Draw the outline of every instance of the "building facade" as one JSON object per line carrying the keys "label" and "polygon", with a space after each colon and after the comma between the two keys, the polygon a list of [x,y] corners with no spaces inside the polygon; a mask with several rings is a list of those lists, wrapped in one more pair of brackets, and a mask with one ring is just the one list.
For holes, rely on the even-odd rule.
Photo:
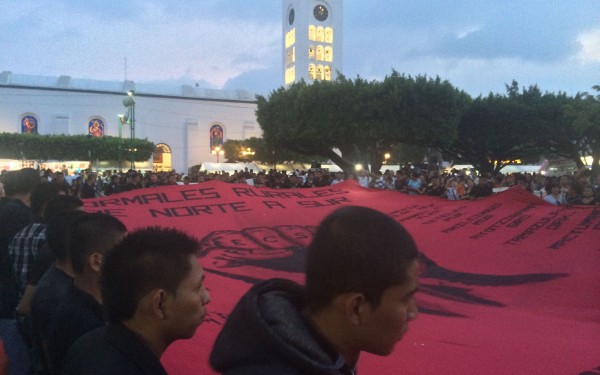
{"label": "building facade", "polygon": [[54,77],[43,77],[20,75],[5,71],[0,74],[0,132],[19,133],[32,132],[42,134],[87,134],[98,137],[106,135],[118,137],[120,131],[125,139],[131,137],[131,109],[134,108],[134,129],[136,138],[147,139],[157,145],[153,159],[145,167],[161,170],[173,169],[186,173],[189,167],[207,162],[225,161],[214,151],[229,139],[241,140],[262,135],[260,128],[256,121],[256,103],[253,95],[243,90],[231,91],[203,89],[189,85],[174,87],[160,87],[136,83],[131,81],[115,82],[74,79],[68,76]]}
{"label": "building facade", "polygon": [[336,78],[338,72],[342,72],[343,61],[342,57],[343,35],[343,0],[283,0],[282,24],[283,30],[282,51],[283,81],[286,86],[302,80],[308,83],[318,80],[331,80]]}
{"label": "building facade", "polygon": [[[73,78],[69,76],[54,77],[21,75],[6,71],[0,73],[0,132],[79,135],[146,138],[157,146],[153,158],[142,166],[136,163],[136,168],[187,172],[188,168],[208,162],[223,162],[223,156],[218,152],[226,140],[242,140],[263,135],[254,115],[257,106],[254,95],[244,90],[229,91],[200,88],[196,85],[164,86],[141,84],[131,81],[103,81]],[[310,83],[316,80],[333,80],[342,69],[342,25],[343,17],[342,0],[283,0],[282,28],[284,86],[302,80]],[[114,164],[104,165],[98,160],[96,168],[113,168]],[[9,168],[7,162],[0,160],[0,168]]]}

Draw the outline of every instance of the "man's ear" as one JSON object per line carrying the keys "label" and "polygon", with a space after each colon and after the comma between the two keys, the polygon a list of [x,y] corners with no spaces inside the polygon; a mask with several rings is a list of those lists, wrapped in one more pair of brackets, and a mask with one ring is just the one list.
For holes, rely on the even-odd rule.
{"label": "man's ear", "polygon": [[100,272],[102,263],[103,255],[97,252],[94,252],[88,257],[88,261],[90,268],[96,272]]}
{"label": "man's ear", "polygon": [[149,299],[150,309],[153,316],[155,316],[162,320],[166,319],[165,307],[165,303],[167,295],[166,291],[163,289],[156,289],[151,292]]}
{"label": "man's ear", "polygon": [[345,315],[347,319],[350,323],[355,325],[359,325],[363,322],[365,318],[365,314],[368,308],[366,299],[362,293],[347,293],[344,299]]}

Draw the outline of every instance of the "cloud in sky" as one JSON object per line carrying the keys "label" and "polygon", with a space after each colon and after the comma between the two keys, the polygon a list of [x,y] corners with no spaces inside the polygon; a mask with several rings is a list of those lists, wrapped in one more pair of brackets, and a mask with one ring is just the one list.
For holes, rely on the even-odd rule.
{"label": "cloud in sky", "polygon": [[587,31],[580,34],[577,39],[581,47],[578,56],[582,63],[596,64],[600,63],[600,28]]}
{"label": "cloud in sky", "polygon": [[[281,30],[282,2],[278,0],[226,0],[180,1],[134,0],[124,2],[80,0],[56,0],[52,2],[29,0],[3,0],[0,4],[0,71],[8,70],[18,74],[59,75],[106,80],[122,80],[126,77],[137,82],[199,83],[210,88],[240,88],[266,95],[282,84],[281,51]],[[416,2],[344,0],[344,74],[349,77],[360,76],[371,79],[381,79],[395,69],[401,73],[439,76],[473,95],[504,91],[504,85],[514,79],[523,85],[538,84],[543,91],[563,91],[573,94],[600,83],[600,30],[597,26],[600,10],[597,0],[542,0],[516,1],[469,0],[459,1],[422,0]]]}

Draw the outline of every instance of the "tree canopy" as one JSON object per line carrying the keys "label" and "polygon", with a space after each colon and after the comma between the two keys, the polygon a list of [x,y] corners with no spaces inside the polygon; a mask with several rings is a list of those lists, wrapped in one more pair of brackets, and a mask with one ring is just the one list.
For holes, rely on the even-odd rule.
{"label": "tree canopy", "polygon": [[106,136],[102,137],[89,137],[85,135],[48,135],[28,134],[0,133],[0,158],[23,159],[44,161],[49,160],[90,160],[90,154],[93,159],[106,160],[118,160],[120,149],[123,160],[147,161],[154,151],[154,144],[148,140],[136,139],[121,139],[117,137]]}
{"label": "tree canopy", "polygon": [[[316,81],[310,85],[302,82],[291,85],[288,89],[281,88],[272,93],[268,99],[258,95],[257,119],[263,131],[263,135],[267,144],[292,150],[300,153],[321,155],[325,156],[347,171],[353,170],[355,164],[371,165],[377,171],[383,163],[383,155],[397,144],[437,145],[451,143],[455,137],[457,124],[470,101],[470,97],[447,82],[422,76],[413,77],[402,75],[394,71],[381,82],[365,80],[359,77],[353,80],[341,76],[334,81]],[[333,150],[341,150],[341,156]]]}
{"label": "tree canopy", "polygon": [[577,135],[578,147],[584,152],[591,154],[593,160],[592,165],[592,176],[600,176],[600,84],[592,87],[598,94],[595,96],[591,94],[585,93],[578,95],[571,109],[571,113],[576,116],[573,125],[573,133]]}
{"label": "tree canopy", "polygon": [[[507,86],[505,95],[491,93],[474,99],[448,82],[423,76],[412,77],[393,72],[381,81],[368,81],[359,77],[353,80],[341,76],[333,81],[316,81],[308,86],[304,81],[272,92],[268,98],[258,96],[257,116],[267,147],[291,150],[302,154],[323,155],[347,171],[352,171],[356,163],[369,164],[376,171],[382,166],[383,155],[401,144],[437,149],[455,160],[474,165],[481,172],[498,172],[501,168],[517,159],[537,163],[541,155],[558,155],[573,160],[578,166],[582,165],[580,156],[592,154],[597,170],[600,153],[600,95],[579,94],[572,98],[563,93],[544,93],[535,85],[520,89],[516,80]],[[335,150],[341,151],[341,157]]]}

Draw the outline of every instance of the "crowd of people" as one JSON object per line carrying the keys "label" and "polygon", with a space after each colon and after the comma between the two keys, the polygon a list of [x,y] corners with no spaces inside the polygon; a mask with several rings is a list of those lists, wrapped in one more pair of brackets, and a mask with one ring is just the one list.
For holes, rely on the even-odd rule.
{"label": "crowd of people", "polygon": [[[597,205],[600,188],[600,177],[592,181],[587,170],[560,177],[547,177],[541,174],[517,174],[473,177],[463,171],[440,172],[420,171],[413,168],[371,173],[363,170],[349,176],[319,168],[295,172],[241,170],[230,174],[201,172],[188,176],[172,172],[107,171],[99,175],[88,170],[76,175],[25,168],[0,174],[0,371],[3,375],[3,352],[9,358],[10,374],[50,374],[109,373],[111,368],[127,369],[126,373],[165,373],[158,359],[169,344],[178,339],[191,337],[204,317],[210,298],[203,283],[204,274],[195,256],[199,248],[198,240],[176,230],[152,227],[131,232],[116,218],[103,213],[84,213],[82,199],[115,194],[124,191],[168,185],[186,185],[214,180],[276,189],[332,186],[350,177],[366,188],[393,190],[410,195],[429,195],[451,200],[483,198],[503,189],[519,186],[553,204]],[[315,366],[338,364],[337,373],[352,374],[361,349],[384,355],[393,349],[393,342],[387,342],[384,348],[377,348],[371,338],[363,337],[348,348],[341,333],[354,329],[350,315],[341,318],[336,312],[366,303],[373,315],[385,298],[385,289],[396,288],[408,296],[402,312],[403,327],[417,315],[412,296],[416,290],[416,277],[412,265],[416,252],[411,237],[393,220],[378,212],[362,208],[346,207],[322,223],[311,245],[315,249],[308,259],[306,288],[287,281],[270,280],[251,289],[232,314],[217,341],[211,357],[211,365],[219,371],[234,374],[241,370],[230,363],[243,363],[242,369],[256,370],[294,367],[283,360],[290,350],[303,350],[299,348],[283,348],[280,354],[267,355],[265,364],[252,363],[249,358],[233,356],[228,348],[236,341],[250,352],[252,344],[239,331],[240,325],[247,324],[241,315],[248,308],[246,298],[263,299],[282,307],[281,315],[258,317],[269,322],[291,319],[296,325],[308,320],[312,328],[290,327],[303,335],[307,345],[320,345],[323,334],[334,346],[324,345]],[[357,290],[351,293],[338,285],[319,290],[330,281],[320,279],[320,266],[332,267],[338,254],[323,255],[330,249],[334,252],[356,251],[357,259],[365,259],[361,252],[381,240],[380,253],[402,242],[398,257],[401,270],[399,279],[378,281],[376,290]],[[345,263],[335,281],[344,284],[346,275],[369,275],[370,280],[387,273],[369,266],[369,270]],[[364,245],[360,239],[347,240],[355,232],[368,234]],[[284,301],[296,298],[303,300],[301,309]],[[334,223],[345,228],[343,233],[329,229]],[[360,229],[377,224],[367,231],[354,228],[360,220]]]}
{"label": "crowd of people", "polygon": [[[71,186],[56,175],[50,180],[30,167],[3,175],[4,195],[0,201],[0,350],[0,374],[22,375],[37,374],[167,374],[159,359],[175,340],[191,338],[205,318],[211,297],[204,283],[205,274],[198,259],[200,244],[197,239],[177,229],[151,226],[129,231],[119,219],[103,212],[88,213],[83,210],[83,201],[72,194]],[[321,222],[307,251],[305,286],[284,279],[270,279],[256,285],[245,294],[229,316],[211,351],[210,364],[215,371],[226,374],[274,373],[303,374],[354,374],[361,351],[388,356],[418,313],[414,297],[419,287],[419,252],[410,234],[394,219],[378,211],[363,207],[347,206],[333,212]],[[280,338],[292,336],[299,338],[288,343]],[[91,172],[85,181],[97,181]],[[270,308],[255,310],[260,305]]]}
{"label": "crowd of people", "polygon": [[600,175],[592,180],[589,169],[581,169],[574,173],[560,176],[546,176],[541,173],[519,173],[476,176],[465,170],[435,171],[422,170],[409,166],[394,171],[390,170],[371,172],[360,170],[348,175],[343,172],[330,172],[326,169],[314,168],[307,170],[283,171],[273,170],[265,171],[243,170],[219,173],[202,171],[186,175],[175,171],[161,172],[129,170],[125,172],[106,170],[101,173],[85,170],[77,174],[69,175],[67,171],[44,171],[44,178],[51,182],[61,184],[74,196],[80,198],[93,198],[138,189],[169,185],[183,185],[200,183],[212,180],[278,189],[289,188],[309,188],[329,186],[348,179],[355,179],[362,187],[386,190],[393,190],[412,195],[425,195],[438,197],[450,200],[476,199],[485,197],[514,186],[519,186],[552,204],[559,205],[600,205]]}

